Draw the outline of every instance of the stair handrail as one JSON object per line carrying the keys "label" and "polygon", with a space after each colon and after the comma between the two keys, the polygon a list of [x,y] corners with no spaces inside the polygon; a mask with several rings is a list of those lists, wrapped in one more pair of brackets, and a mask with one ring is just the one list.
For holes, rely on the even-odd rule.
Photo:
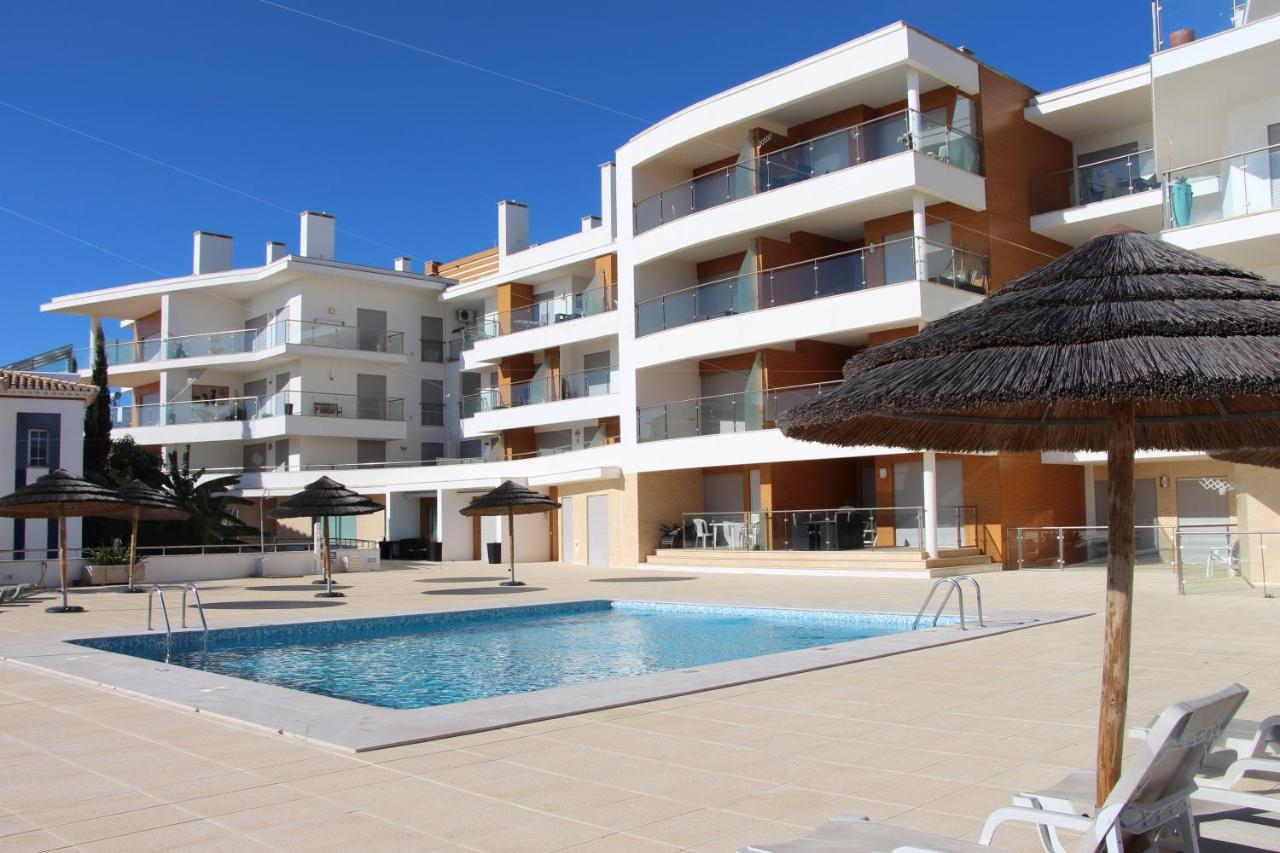
{"label": "stair handrail", "polygon": [[967,629],[964,602],[964,591],[961,581],[969,581],[973,586],[976,598],[978,627],[985,627],[983,616],[980,585],[974,577],[967,575],[939,578],[934,582],[914,618],[910,629],[915,631],[939,587],[946,586],[947,590],[933,616],[931,627],[937,627],[938,621],[952,595],[958,594],[959,627],[962,631]]}

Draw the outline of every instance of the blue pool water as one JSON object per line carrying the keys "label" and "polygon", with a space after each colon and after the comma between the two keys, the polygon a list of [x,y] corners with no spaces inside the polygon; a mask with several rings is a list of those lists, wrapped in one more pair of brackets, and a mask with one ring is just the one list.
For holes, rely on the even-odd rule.
{"label": "blue pool water", "polygon": [[[197,631],[174,635],[171,663],[387,708],[409,709],[677,669],[886,635],[909,630],[909,616],[890,614],[746,608],[603,600],[430,614],[211,630],[206,651]],[[166,653],[163,634],[79,640],[80,645],[161,661]]]}

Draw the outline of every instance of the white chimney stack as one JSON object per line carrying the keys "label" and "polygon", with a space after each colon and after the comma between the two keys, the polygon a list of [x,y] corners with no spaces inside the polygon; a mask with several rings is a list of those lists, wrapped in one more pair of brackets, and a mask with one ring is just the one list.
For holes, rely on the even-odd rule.
{"label": "white chimney stack", "polygon": [[515,253],[529,248],[529,214],[528,207],[520,202],[507,200],[499,202],[498,245],[500,256]]}
{"label": "white chimney stack", "polygon": [[601,219],[599,216],[591,215],[581,217],[581,230],[585,233],[601,226]]}
{"label": "white chimney stack", "polygon": [[266,263],[270,264],[283,258],[287,255],[287,249],[285,243],[277,241],[268,241],[266,244]]}
{"label": "white chimney stack", "polygon": [[412,272],[412,259],[407,256],[398,256],[394,262],[394,268],[396,271],[407,272]]}
{"label": "white chimney stack", "polygon": [[300,255],[307,257],[334,260],[335,234],[335,221],[333,216],[324,212],[304,211],[301,215]]}
{"label": "white chimney stack", "polygon": [[612,162],[606,162],[600,165],[601,179],[601,196],[602,224],[611,240],[617,237],[616,227],[617,215],[616,190],[616,165]]}
{"label": "white chimney stack", "polygon": [[193,259],[193,273],[197,275],[231,270],[233,266],[233,237],[206,231],[195,231],[194,236]]}

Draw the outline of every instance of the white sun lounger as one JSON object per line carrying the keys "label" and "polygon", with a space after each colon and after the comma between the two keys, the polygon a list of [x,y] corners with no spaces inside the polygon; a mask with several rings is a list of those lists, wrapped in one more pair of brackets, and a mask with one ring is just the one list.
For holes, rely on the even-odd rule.
{"label": "white sun lounger", "polygon": [[[1220,748],[1210,753],[1197,779],[1201,788],[1233,789],[1245,776],[1256,775],[1280,776],[1280,714],[1267,717],[1261,721],[1233,720],[1215,745]],[[1131,737],[1146,738],[1149,728],[1134,728],[1128,730]]]}
{"label": "white sun lounger", "polygon": [[1055,838],[1057,830],[1063,829],[1083,834],[1074,849],[1079,853],[1093,853],[1104,849],[1111,853],[1124,853],[1122,833],[1153,838],[1160,833],[1178,833],[1183,851],[1198,852],[1198,843],[1189,801],[1195,788],[1194,776],[1211,744],[1216,740],[1247,696],[1247,689],[1235,684],[1206,698],[1171,705],[1157,719],[1145,744],[1127,763],[1123,775],[1096,815],[1088,816],[1026,804],[999,808],[989,816],[977,844],[903,828],[874,823],[864,818],[848,817],[834,819],[813,833],[795,841],[742,848],[742,853],[975,853],[988,853],[994,832],[1008,822],[1030,823]]}

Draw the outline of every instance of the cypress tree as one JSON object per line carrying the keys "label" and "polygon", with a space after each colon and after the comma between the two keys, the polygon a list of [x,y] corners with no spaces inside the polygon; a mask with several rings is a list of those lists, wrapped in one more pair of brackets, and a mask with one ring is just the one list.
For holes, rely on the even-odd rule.
{"label": "cypress tree", "polygon": [[108,470],[108,461],[111,448],[111,427],[110,396],[104,335],[99,325],[94,332],[94,344],[92,356],[92,383],[98,387],[98,395],[86,409],[84,423],[84,446],[83,467],[85,476],[91,479],[105,480]]}

